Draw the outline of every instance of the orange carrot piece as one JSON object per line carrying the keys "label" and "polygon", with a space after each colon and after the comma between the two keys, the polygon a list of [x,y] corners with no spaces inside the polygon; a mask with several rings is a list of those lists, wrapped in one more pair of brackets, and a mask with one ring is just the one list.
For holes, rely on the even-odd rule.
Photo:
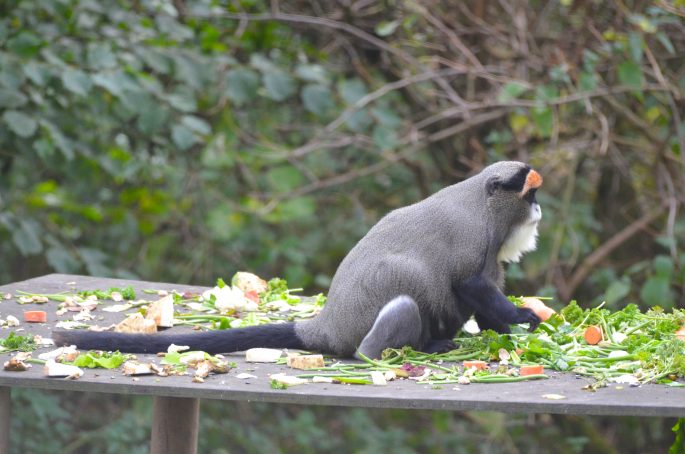
{"label": "orange carrot piece", "polygon": [[487,369],[489,365],[487,362],[478,360],[466,360],[462,362],[465,369],[467,369],[473,367],[474,367],[478,370],[483,370]]}
{"label": "orange carrot piece", "polygon": [[548,320],[555,312],[553,309],[545,305],[543,301],[537,298],[531,297],[522,297],[523,304],[520,306],[531,310],[543,321]]}
{"label": "orange carrot piece", "polygon": [[685,325],[683,326],[682,326],[675,332],[676,338],[677,338],[682,341],[685,341]]}
{"label": "orange carrot piece", "polygon": [[542,365],[521,365],[520,368],[519,375],[521,376],[534,375],[543,374],[544,372],[544,366]]}
{"label": "orange carrot piece", "polygon": [[596,325],[591,325],[586,328],[584,335],[586,342],[591,345],[595,345],[599,343],[603,338],[603,332],[601,327]]}
{"label": "orange carrot piece", "polygon": [[24,319],[26,322],[39,323],[47,323],[47,313],[44,311],[24,311]]}

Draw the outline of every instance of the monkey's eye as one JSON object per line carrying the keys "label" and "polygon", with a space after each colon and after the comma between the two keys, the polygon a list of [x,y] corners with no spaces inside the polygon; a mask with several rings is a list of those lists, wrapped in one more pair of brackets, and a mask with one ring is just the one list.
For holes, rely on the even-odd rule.
{"label": "monkey's eye", "polygon": [[536,194],[537,188],[532,188],[528,190],[528,192],[524,195],[523,199],[527,201],[527,202],[531,204],[536,203]]}

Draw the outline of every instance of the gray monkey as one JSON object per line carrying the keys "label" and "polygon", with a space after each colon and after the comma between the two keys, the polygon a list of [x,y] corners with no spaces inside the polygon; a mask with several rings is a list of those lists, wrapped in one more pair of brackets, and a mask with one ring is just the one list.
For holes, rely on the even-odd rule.
{"label": "gray monkey", "polygon": [[334,275],[326,306],[313,320],[198,333],[137,334],[83,331],[54,331],[53,336],[57,345],[75,344],[82,349],[115,350],[144,353],[164,352],[171,343],[211,353],[238,351],[258,347],[305,349],[351,358],[358,351],[368,357],[379,358],[383,350],[407,345],[424,352],[443,352],[454,348],[453,339],[457,331],[472,314],[481,328],[507,333],[511,324],[528,323],[531,331],[541,322],[531,310],[514,306],[501,291],[504,279],[502,262],[518,262],[524,252],[535,250],[538,224],[542,212],[536,198],[536,191],[542,183],[541,175],[523,162],[506,161],[490,165],[474,176],[448,187],[417,203],[392,211],[380,220],[345,257]]}

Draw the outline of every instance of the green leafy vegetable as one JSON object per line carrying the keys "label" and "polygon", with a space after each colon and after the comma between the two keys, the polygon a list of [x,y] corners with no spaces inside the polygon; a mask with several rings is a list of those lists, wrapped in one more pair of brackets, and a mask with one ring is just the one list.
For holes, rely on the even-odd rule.
{"label": "green leafy vegetable", "polygon": [[3,351],[33,351],[37,346],[33,336],[31,335],[21,336],[23,335],[18,335],[14,332],[10,332],[10,334],[5,338],[0,340],[0,345]]}
{"label": "green leafy vegetable", "polygon": [[89,351],[89,352],[80,354],[71,364],[80,367],[114,369],[119,367],[127,360],[131,358],[131,355],[127,355],[123,354],[118,351],[113,352]]}

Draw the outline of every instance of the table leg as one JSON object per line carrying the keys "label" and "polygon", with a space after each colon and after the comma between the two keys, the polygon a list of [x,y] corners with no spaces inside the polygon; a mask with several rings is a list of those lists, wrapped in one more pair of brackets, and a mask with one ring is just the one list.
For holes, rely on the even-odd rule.
{"label": "table leg", "polygon": [[150,454],[195,454],[197,450],[199,419],[199,410],[200,400],[196,398],[158,397],[153,397],[153,412]]}
{"label": "table leg", "polygon": [[11,414],[11,387],[0,387],[0,453],[8,453],[10,444]]}

